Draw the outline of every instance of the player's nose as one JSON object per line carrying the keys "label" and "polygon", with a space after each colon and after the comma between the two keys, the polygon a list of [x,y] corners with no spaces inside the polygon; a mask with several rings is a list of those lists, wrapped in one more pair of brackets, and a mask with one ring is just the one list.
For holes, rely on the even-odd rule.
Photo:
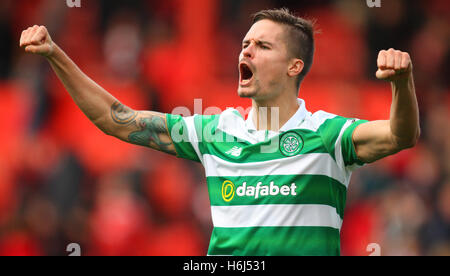
{"label": "player's nose", "polygon": [[255,47],[254,43],[250,43],[249,45],[242,50],[243,57],[247,58],[251,58],[250,59],[254,57],[255,53]]}

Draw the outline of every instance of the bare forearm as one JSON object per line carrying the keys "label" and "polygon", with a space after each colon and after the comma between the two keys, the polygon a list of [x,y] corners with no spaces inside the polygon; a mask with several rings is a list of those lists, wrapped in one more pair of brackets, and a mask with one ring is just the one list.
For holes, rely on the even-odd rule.
{"label": "bare forearm", "polygon": [[78,67],[52,40],[45,26],[34,25],[23,31],[20,38],[19,46],[24,48],[25,52],[36,54],[46,57],[54,71],[65,87],[75,102],[88,118],[99,128],[105,133],[131,143],[148,147],[175,155],[176,150],[168,131],[165,114],[151,111],[136,111],[126,106],[121,103],[105,90],[83,73]]}
{"label": "bare forearm", "polygon": [[114,97],[83,73],[73,61],[56,45],[54,45],[54,50],[51,55],[47,57],[47,59],[56,74],[77,105],[87,117],[103,131],[108,132],[111,127],[112,122],[110,114],[111,106],[117,101]]}
{"label": "bare forearm", "polygon": [[420,135],[419,113],[414,84],[411,58],[408,53],[392,49],[386,50],[381,50],[378,56],[377,63],[378,69],[376,73],[376,77],[381,80],[390,81],[393,95],[389,120],[374,121],[359,125],[355,130],[352,136],[358,158],[364,162],[372,162],[389,155],[394,154],[404,149],[415,146]]}
{"label": "bare forearm", "polygon": [[416,97],[413,76],[411,72],[408,78],[391,82],[393,96],[392,97],[392,102],[390,114],[390,126],[392,134],[398,144],[405,147],[412,146],[415,144],[420,134],[419,117],[418,103]]}

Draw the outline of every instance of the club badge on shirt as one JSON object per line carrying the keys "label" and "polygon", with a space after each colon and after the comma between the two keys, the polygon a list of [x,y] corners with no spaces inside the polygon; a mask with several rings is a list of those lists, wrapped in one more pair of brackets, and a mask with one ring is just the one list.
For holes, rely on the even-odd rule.
{"label": "club badge on shirt", "polygon": [[282,135],[279,143],[279,147],[282,154],[289,157],[292,156],[297,155],[302,149],[304,145],[304,142],[301,136],[295,132],[291,131],[288,131]]}

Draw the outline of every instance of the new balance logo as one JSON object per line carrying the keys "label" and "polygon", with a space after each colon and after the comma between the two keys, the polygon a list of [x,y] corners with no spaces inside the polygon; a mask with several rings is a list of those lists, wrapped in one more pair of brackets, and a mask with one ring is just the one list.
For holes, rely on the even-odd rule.
{"label": "new balance logo", "polygon": [[237,146],[234,146],[234,147],[227,151],[226,154],[228,154],[236,157],[240,156],[241,152],[242,152],[242,148]]}

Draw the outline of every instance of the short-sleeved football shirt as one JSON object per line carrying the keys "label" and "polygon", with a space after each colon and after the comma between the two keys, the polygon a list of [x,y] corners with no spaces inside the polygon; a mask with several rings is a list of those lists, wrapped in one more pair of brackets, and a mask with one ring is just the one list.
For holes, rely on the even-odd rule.
{"label": "short-sleeved football shirt", "polygon": [[178,157],[200,162],[204,165],[210,201],[213,227],[207,255],[340,255],[340,231],[344,214],[346,194],[352,171],[363,164],[357,158],[352,140],[352,133],[357,126],[368,121],[342,117],[319,110],[313,114],[307,111],[303,100],[298,99],[299,109],[277,132],[263,130],[259,131],[254,127],[251,113],[246,121],[237,110],[230,108],[217,115],[197,115],[186,117],[168,114],[166,116],[168,129],[175,146]]}

